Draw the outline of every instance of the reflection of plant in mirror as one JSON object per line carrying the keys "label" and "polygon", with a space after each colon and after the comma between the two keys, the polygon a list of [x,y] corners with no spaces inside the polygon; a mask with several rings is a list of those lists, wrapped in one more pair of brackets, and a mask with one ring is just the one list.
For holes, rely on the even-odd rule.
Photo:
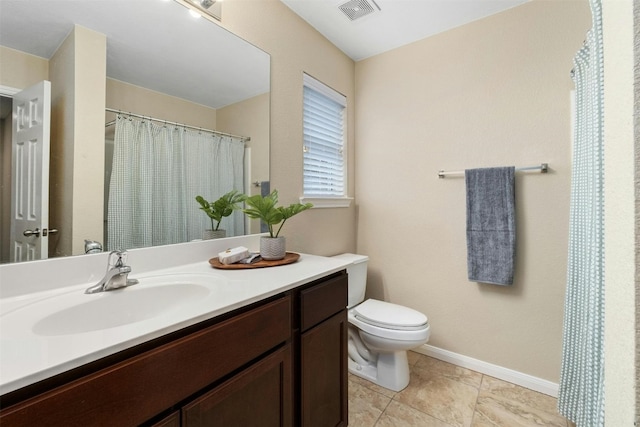
{"label": "reflection of plant in mirror", "polygon": [[211,230],[218,230],[223,217],[227,217],[231,215],[235,209],[239,209],[238,203],[242,202],[248,197],[244,194],[240,193],[236,190],[232,190],[222,196],[214,202],[208,202],[201,195],[196,196],[196,201],[201,205],[200,209],[204,211],[207,216],[211,219]]}
{"label": "reflection of plant in mirror", "polygon": [[[249,208],[243,209],[244,213],[251,218],[256,219],[261,219],[268,227],[271,238],[278,236],[286,220],[303,211],[311,208],[314,205],[310,203],[303,204],[297,203],[292,204],[287,207],[282,206],[276,207],[278,199],[278,193],[276,189],[267,196],[256,195],[247,197],[245,201]],[[280,226],[275,233],[273,226],[280,223]]]}

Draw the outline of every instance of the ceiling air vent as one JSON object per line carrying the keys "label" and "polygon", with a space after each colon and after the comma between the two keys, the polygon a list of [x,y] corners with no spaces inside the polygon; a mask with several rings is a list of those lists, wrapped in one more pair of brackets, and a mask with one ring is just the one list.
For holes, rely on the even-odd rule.
{"label": "ceiling air vent", "polygon": [[[360,18],[374,12],[375,10],[370,2],[366,0],[351,0],[339,6],[339,9],[352,21]],[[377,8],[377,4],[371,0],[376,6]]]}

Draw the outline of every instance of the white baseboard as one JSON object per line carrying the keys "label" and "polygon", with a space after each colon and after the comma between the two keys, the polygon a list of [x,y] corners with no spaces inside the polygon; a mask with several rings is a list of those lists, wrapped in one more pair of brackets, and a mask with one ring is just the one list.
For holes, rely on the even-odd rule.
{"label": "white baseboard", "polygon": [[536,377],[506,368],[442,349],[426,344],[412,350],[413,351],[468,369],[478,372],[524,387],[553,397],[557,397],[558,391],[558,384]]}

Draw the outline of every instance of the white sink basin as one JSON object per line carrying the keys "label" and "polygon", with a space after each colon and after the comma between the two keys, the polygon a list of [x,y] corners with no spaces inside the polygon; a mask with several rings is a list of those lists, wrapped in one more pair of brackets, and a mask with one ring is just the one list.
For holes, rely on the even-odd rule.
{"label": "white sink basin", "polygon": [[199,284],[184,283],[135,288],[139,285],[112,291],[101,293],[97,299],[89,299],[85,302],[69,307],[44,317],[34,324],[33,331],[36,335],[49,336],[75,334],[106,329],[138,322],[158,316],[177,306],[206,297],[210,292],[208,288]]}
{"label": "white sink basin", "polygon": [[207,302],[226,280],[214,275],[194,274],[173,274],[143,278],[139,278],[139,284],[115,290],[92,294],[84,294],[84,288],[54,296],[28,305],[17,310],[6,318],[7,321],[27,316],[31,319],[31,332],[38,336],[49,337],[102,331],[165,316],[169,317],[179,312],[188,311]]}

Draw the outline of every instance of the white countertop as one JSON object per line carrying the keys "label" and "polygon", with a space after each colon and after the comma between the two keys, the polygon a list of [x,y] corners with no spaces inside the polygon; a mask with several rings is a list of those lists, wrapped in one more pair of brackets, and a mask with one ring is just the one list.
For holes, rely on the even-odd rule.
{"label": "white countertop", "polygon": [[[4,394],[74,368],[139,344],[269,297],[344,269],[348,265],[345,261],[335,258],[301,254],[300,260],[292,264],[276,267],[240,270],[221,270],[210,267],[206,256],[196,263],[178,265],[163,269],[148,270],[135,274],[135,261],[128,262],[134,268],[129,277],[139,279],[140,283],[125,289],[95,294],[84,294],[84,289],[95,283],[89,282],[26,293],[7,292],[0,299],[0,395]],[[68,334],[48,331],[46,322],[39,321],[55,314],[67,306],[75,307],[85,301],[97,301],[101,298],[127,298],[127,292],[144,292],[157,277],[194,279],[205,288],[198,288],[203,294],[176,305],[154,317],[123,321],[121,325],[95,330],[84,330],[83,319],[79,318],[78,330]],[[117,319],[118,313],[108,313]]]}

